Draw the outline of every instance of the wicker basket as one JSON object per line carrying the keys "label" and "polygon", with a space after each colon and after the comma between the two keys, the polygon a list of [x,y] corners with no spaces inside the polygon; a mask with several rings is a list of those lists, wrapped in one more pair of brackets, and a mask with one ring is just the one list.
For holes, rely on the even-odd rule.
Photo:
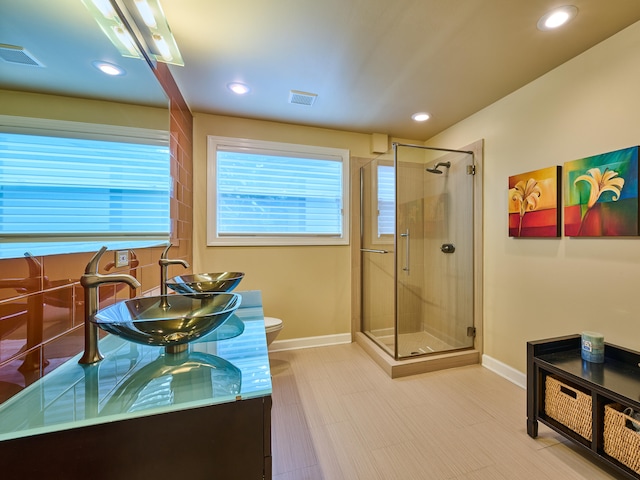
{"label": "wicker basket", "polygon": [[640,474],[640,432],[633,430],[630,426],[632,418],[623,413],[624,407],[619,404],[609,404],[605,406],[604,431],[604,452],[636,472]]}
{"label": "wicker basket", "polygon": [[568,385],[549,375],[546,378],[545,411],[546,415],[554,419],[580,435],[590,441],[592,440],[592,398],[590,394]]}

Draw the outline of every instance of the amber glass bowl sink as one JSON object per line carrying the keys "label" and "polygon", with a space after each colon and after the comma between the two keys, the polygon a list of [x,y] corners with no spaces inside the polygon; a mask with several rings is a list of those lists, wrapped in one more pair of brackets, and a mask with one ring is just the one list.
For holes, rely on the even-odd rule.
{"label": "amber glass bowl sink", "polygon": [[238,285],[244,276],[243,272],[219,272],[217,273],[204,273],[198,274],[177,276],[170,279],[166,282],[167,287],[178,293],[185,294],[197,294],[217,292],[230,292]]}
{"label": "amber glass bowl sink", "polygon": [[93,320],[101,329],[137,344],[170,347],[185,346],[173,353],[184,350],[187,344],[212,332],[226,321],[240,305],[242,297],[238,294],[228,293],[213,293],[206,295],[165,295],[136,298],[119,302],[99,311]]}

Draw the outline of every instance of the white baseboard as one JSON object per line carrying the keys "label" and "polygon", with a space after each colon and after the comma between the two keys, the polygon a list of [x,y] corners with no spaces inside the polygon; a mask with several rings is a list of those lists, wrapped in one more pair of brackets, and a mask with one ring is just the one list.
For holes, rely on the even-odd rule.
{"label": "white baseboard", "polygon": [[342,334],[338,334],[322,336],[308,337],[294,339],[276,340],[269,346],[269,351],[272,352],[324,346],[343,344],[352,342],[352,338],[350,333],[346,333]]}
{"label": "white baseboard", "polygon": [[487,355],[482,355],[482,365],[497,374],[501,376],[522,388],[526,388],[526,374],[523,373],[506,364],[495,359]]}

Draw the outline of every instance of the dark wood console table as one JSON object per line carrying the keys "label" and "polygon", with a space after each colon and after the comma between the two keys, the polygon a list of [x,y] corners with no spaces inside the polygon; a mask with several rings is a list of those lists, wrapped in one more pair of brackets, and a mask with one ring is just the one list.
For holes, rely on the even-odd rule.
{"label": "dark wood console table", "polygon": [[[635,412],[640,412],[640,353],[605,343],[605,361],[601,364],[583,361],[581,357],[581,335],[573,335],[563,337],[527,342],[527,433],[534,438],[538,435],[538,422],[541,422],[568,439],[596,458],[613,468],[625,478],[640,479],[640,472],[637,467],[633,469],[617,460],[605,446],[605,405],[610,411],[613,404],[634,408]],[[551,414],[552,408],[545,408],[552,391],[547,392],[547,377],[551,377],[550,381],[566,385],[564,391],[575,398],[576,392],[588,400],[591,420],[589,435],[581,435],[568,426],[569,422],[560,421]],[[630,429],[629,433],[635,440],[640,433]],[[640,460],[636,458],[631,463],[636,464]],[[634,454],[640,457],[640,449]]]}

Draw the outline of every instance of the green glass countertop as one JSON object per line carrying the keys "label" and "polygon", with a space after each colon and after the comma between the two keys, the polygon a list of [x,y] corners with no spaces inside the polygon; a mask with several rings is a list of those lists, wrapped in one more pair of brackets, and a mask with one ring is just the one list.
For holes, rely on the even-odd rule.
{"label": "green glass countertop", "polygon": [[0,406],[0,441],[16,438],[192,408],[207,406],[270,395],[272,387],[260,291],[240,292],[242,303],[234,315],[217,330],[190,345],[188,351],[178,354],[166,354],[163,347],[144,346],[125,341],[113,335],[107,336],[98,342],[105,359],[96,364],[85,366],[78,364],[80,353]]}

